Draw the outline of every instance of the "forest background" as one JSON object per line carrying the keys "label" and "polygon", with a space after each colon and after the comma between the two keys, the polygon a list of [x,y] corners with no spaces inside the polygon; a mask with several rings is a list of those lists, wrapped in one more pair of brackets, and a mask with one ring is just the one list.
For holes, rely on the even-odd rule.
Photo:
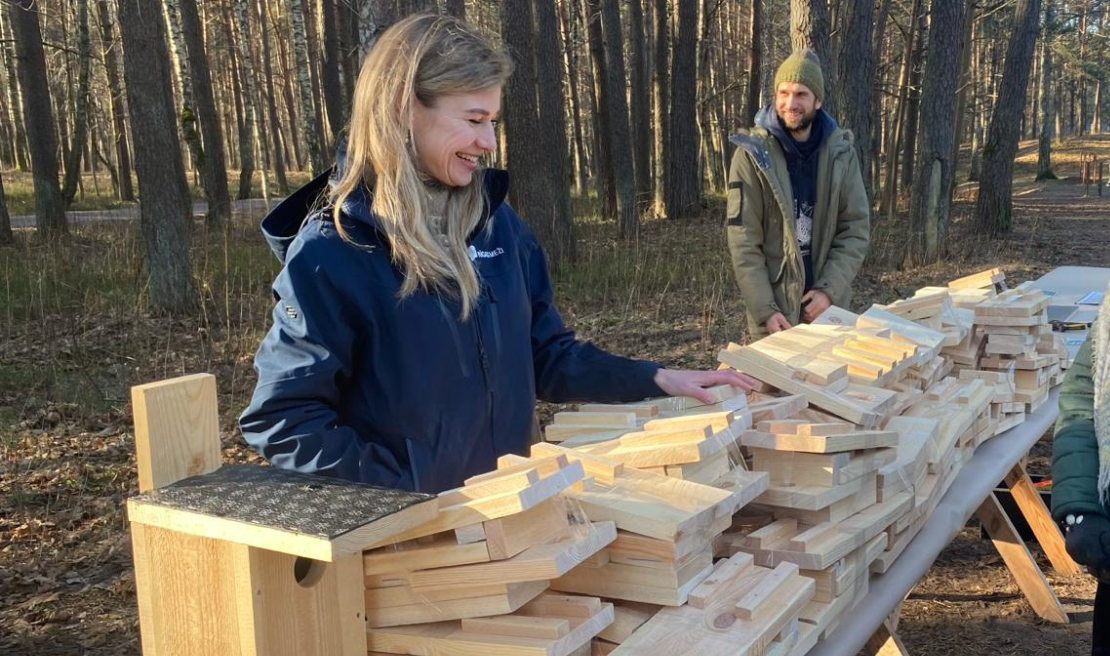
{"label": "forest background", "polygon": [[[139,653],[124,498],[136,491],[128,389],[133,384],[203,370],[218,375],[225,457],[253,461],[233,422],[253,389],[252,355],[270,321],[270,283],[279,268],[256,228],[267,207],[328,166],[344,130],[358,67],[382,30],[413,11],[459,14],[505,44],[517,66],[505,92],[498,165],[513,173],[512,203],[539,235],[552,260],[560,308],[579,334],[615,351],[679,366],[710,367],[720,346],[744,339],[743,310],[726,254],[722,227],[730,135],[749,126],[755,113],[770,101],[775,67],[795,48],[810,47],[820,55],[826,78],[826,109],[853,134],[873,208],[872,251],[857,283],[856,310],[986,266],[1002,266],[1014,283],[1066,264],[1103,266],[1110,262],[1110,193],[1082,182],[1086,162],[1110,159],[1108,0],[20,0],[0,0],[0,644],[3,653]],[[907,603],[903,630],[913,653],[1082,653],[1094,586],[1086,579],[1055,581],[1079,622],[1064,628],[1037,624],[996,558],[969,531],[950,549]],[[1039,446],[1031,467],[1047,471],[1046,445]]]}

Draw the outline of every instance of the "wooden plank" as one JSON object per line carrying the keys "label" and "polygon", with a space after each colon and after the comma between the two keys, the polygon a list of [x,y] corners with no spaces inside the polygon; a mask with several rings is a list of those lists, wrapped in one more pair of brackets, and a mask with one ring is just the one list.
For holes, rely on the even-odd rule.
{"label": "wooden plank", "polygon": [[[461,621],[450,621],[424,625],[375,629],[368,632],[368,644],[371,650],[419,656],[568,656],[586,644],[613,620],[613,604],[602,604],[600,609],[590,618],[571,617],[565,618],[571,630],[556,639],[500,633],[466,631]],[[535,618],[522,608],[518,616]],[[496,618],[502,622],[497,628],[503,630],[505,618]]]}
{"label": "wooden plank", "polygon": [[663,606],[681,606],[686,603],[690,592],[703,580],[711,574],[713,568],[711,564],[693,575],[680,587],[652,585],[642,582],[635,572],[627,571],[631,569],[643,569],[645,574],[651,570],[644,568],[637,568],[611,563],[604,568],[610,568],[623,573],[613,579],[603,575],[599,576],[596,571],[578,568],[551,582],[552,589],[583,594],[595,595],[613,599],[631,601]]}
{"label": "wooden plank", "polygon": [[634,429],[638,427],[638,418],[635,412],[620,412],[616,411],[604,412],[577,412],[565,411],[556,413],[553,417],[554,425],[577,425],[608,426],[614,428],[625,428]]}
{"label": "wooden plank", "polygon": [[798,566],[791,563],[781,563],[763,577],[758,584],[738,601],[734,607],[738,618],[745,620],[752,620],[759,614],[766,611],[768,603],[773,597],[775,592],[787,583],[790,578],[798,576]]}
{"label": "wooden plank", "polygon": [[636,630],[650,619],[661,608],[655,605],[623,601],[614,604],[614,622],[600,632],[598,637],[613,643],[620,644],[629,638]]}
{"label": "wooden plank", "polygon": [[1084,572],[1066,551],[1064,539],[1057,524],[1053,521],[1040,495],[1037,491],[1020,461],[1007,474],[1005,480],[1018,506],[1053,567],[1062,575],[1078,575]]}
{"label": "wooden plank", "polygon": [[741,444],[748,447],[784,451],[790,451],[821,454],[826,453],[844,452],[898,446],[898,433],[893,431],[861,431],[824,436],[810,436],[766,433],[758,431],[746,431],[741,437]]}
{"label": "wooden plank", "polygon": [[536,475],[547,475],[557,470],[568,466],[569,462],[564,455],[557,455],[549,458],[524,460],[511,462],[503,457],[498,459],[498,468],[492,471],[470,477],[464,480],[464,486],[475,486],[495,480],[535,470]]}
{"label": "wooden plank", "polygon": [[215,376],[208,374],[196,374],[132,387],[131,392],[135,431],[136,459],[140,492],[147,492],[189,477],[212,472],[219,468],[221,460],[216,384]]}
{"label": "wooden plank", "polygon": [[1064,624],[1069,622],[1068,616],[1024,543],[1020,538],[996,497],[991,493],[979,507],[976,514],[1024,594],[1037,614],[1048,621]]}
{"label": "wooden plank", "polygon": [[650,403],[642,404],[581,404],[578,410],[583,413],[592,412],[630,412],[636,415],[637,419],[648,419],[658,416],[659,412],[658,405]]}
{"label": "wooden plank", "polygon": [[460,624],[463,632],[472,633],[527,637],[552,640],[556,640],[570,633],[570,621],[564,618],[544,617],[527,617],[508,615],[497,617],[463,619]]}
{"label": "wooden plank", "polygon": [[872,427],[878,424],[880,417],[869,408],[812,384],[797,379],[795,370],[754,351],[731,343],[729,348],[721,351],[718,356],[719,361],[792,394],[800,394],[805,396],[808,402],[847,420],[865,427]]}
{"label": "wooden plank", "polygon": [[815,486],[769,486],[767,490],[756,499],[757,503],[764,505],[814,511],[827,507],[840,500],[848,498],[858,493],[865,488],[875,488],[876,474],[870,474],[833,487]]}
{"label": "wooden plank", "polygon": [[484,584],[463,588],[451,587],[447,588],[415,590],[406,584],[387,587],[366,587],[363,596],[365,607],[369,609],[383,609],[428,604],[437,604],[441,602],[508,595],[514,587],[522,584]]}
{"label": "wooden plank", "polygon": [[993,287],[996,283],[1001,283],[1005,281],[1005,275],[1001,268],[992,268],[953,280],[947,284],[948,288],[955,290],[974,289],[978,289],[986,287]]}
{"label": "wooden plank", "polygon": [[491,559],[486,542],[477,542],[466,544],[460,544],[449,534],[444,534],[429,542],[406,541],[389,546],[363,552],[363,570],[365,575],[384,574],[486,562]]}
{"label": "wooden plank", "polygon": [[723,595],[727,594],[730,589],[730,582],[742,575],[755,565],[751,554],[740,552],[717,562],[712,573],[697,586],[689,595],[688,604],[694,608],[705,609],[710,605],[719,602]]}
{"label": "wooden plank", "polygon": [[[374,628],[414,625],[470,618],[503,615],[514,612],[548,588],[548,581],[532,581],[508,585],[506,593],[487,596],[440,600],[431,603],[424,601],[410,605],[374,608],[367,603],[366,613],[367,624]],[[373,593],[367,590],[367,596],[371,597]]]}
{"label": "wooden plank", "polygon": [[547,541],[566,529],[569,525],[568,514],[574,512],[565,499],[557,496],[521,513],[494,520],[490,520],[483,523],[490,559],[501,560],[513,557],[531,547]]}
{"label": "wooden plank", "polygon": [[499,583],[513,583],[554,579],[566,573],[615,539],[617,530],[612,522],[597,522],[587,526],[571,526],[565,529],[551,542],[531,547],[508,559],[462,566],[441,568],[413,572],[408,579],[414,590]]}

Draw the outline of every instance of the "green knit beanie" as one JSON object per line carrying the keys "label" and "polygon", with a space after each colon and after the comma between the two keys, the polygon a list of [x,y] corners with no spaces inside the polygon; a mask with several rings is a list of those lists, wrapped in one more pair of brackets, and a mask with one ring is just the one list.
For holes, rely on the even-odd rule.
{"label": "green knit beanie", "polygon": [[817,100],[824,101],[824,81],[820,61],[815,52],[809,49],[803,49],[794,52],[781,64],[776,73],[774,83],[776,92],[780,84],[793,82],[803,84],[811,90]]}

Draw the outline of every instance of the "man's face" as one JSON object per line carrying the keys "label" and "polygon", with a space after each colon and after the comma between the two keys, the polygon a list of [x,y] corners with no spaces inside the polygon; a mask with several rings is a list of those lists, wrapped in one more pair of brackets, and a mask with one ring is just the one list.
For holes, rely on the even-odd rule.
{"label": "man's face", "polygon": [[822,104],[807,86],[794,82],[784,82],[778,86],[776,93],[776,111],[784,127],[792,132],[803,132],[808,129],[816,117],[816,112],[821,108]]}

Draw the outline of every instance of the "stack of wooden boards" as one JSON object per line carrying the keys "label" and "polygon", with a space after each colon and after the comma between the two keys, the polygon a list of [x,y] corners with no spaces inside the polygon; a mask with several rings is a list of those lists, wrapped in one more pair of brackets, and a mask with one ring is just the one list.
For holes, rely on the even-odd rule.
{"label": "stack of wooden boards", "polygon": [[590,644],[594,654],[697,654],[799,656],[839,625],[867,591],[871,574],[886,572],[916,536],[974,451],[983,441],[1023,421],[1059,380],[1066,350],[1047,328],[1044,297],[1027,286],[1005,291],[1002,272],[992,269],[859,314],[833,308],[819,324],[799,326],[746,346],[728,345],[718,360],[762,381],[761,391],[744,394],[726,385],[712,389],[712,404],[688,398],[654,399],[630,404],[588,405],[558,413],[528,457],[502,456],[497,469],[440,496],[440,516],[365,555],[370,646],[377,652],[417,654],[568,653]]}

